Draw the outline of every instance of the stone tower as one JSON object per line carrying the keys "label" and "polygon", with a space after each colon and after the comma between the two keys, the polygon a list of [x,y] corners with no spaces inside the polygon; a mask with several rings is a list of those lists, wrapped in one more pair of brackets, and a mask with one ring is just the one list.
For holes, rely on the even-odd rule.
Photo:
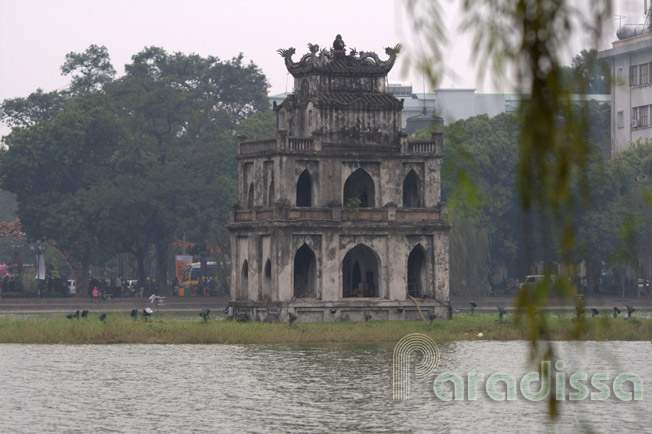
{"label": "stone tower", "polygon": [[230,226],[232,269],[230,315],[258,320],[287,318],[288,312],[296,313],[299,321],[361,320],[365,311],[375,319],[413,319],[418,317],[417,302],[425,316],[432,309],[440,318],[449,316],[449,225],[445,220],[445,208],[440,199],[440,163],[443,155],[442,136],[436,133],[431,140],[410,140],[401,130],[402,101],[385,92],[386,76],[394,63],[401,45],[385,50],[389,58],[383,62],[374,52],[348,51],[339,34],[329,51],[308,43],[309,51],[297,63],[291,59],[296,49],[279,50],[289,72],[293,75],[295,93],[274,108],[277,114],[277,135],[259,140],[240,139],[237,153],[239,197],[233,208]]}

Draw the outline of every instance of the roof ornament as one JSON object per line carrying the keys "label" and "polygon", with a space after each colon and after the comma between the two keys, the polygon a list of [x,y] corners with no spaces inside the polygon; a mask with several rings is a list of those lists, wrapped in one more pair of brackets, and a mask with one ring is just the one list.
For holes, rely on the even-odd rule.
{"label": "roof ornament", "polygon": [[345,49],[345,44],[340,34],[337,34],[335,39],[333,43],[333,51],[336,57],[337,56],[343,56],[346,54]]}
{"label": "roof ornament", "polygon": [[288,71],[294,75],[298,74],[302,75],[314,73],[348,73],[358,74],[362,73],[385,74],[392,68],[398,54],[402,48],[401,44],[386,48],[385,53],[390,57],[386,60],[382,61],[375,52],[365,51],[357,51],[354,47],[347,56],[345,49],[346,45],[342,39],[341,35],[337,35],[331,50],[322,49],[316,44],[308,43],[309,53],[304,54],[298,62],[292,61],[292,57],[296,52],[295,48],[282,49],[276,50],[284,59]]}

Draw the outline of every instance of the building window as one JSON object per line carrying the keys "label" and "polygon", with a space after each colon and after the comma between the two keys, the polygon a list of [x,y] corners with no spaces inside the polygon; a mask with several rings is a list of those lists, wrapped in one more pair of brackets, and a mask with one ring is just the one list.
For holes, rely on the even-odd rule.
{"label": "building window", "polygon": [[272,207],[274,203],[274,181],[272,180],[269,187],[268,198],[268,207]]}
{"label": "building window", "polygon": [[262,293],[263,300],[271,300],[271,263],[269,259],[266,262],[264,269],[263,290],[263,295]]}
{"label": "building window", "polygon": [[316,257],[312,250],[307,244],[305,244],[296,252],[294,260],[294,268],[293,272],[294,278],[294,296],[298,298],[307,297],[315,297],[316,277]]}
{"label": "building window", "polygon": [[379,258],[375,251],[363,244],[359,244],[348,252],[345,256],[342,262],[342,291],[343,289],[342,297],[346,298],[353,297],[379,297],[381,263]]}
{"label": "building window", "polygon": [[623,67],[618,67],[616,73],[616,80],[618,84],[622,84],[623,82]]}
{"label": "building window", "polygon": [[407,290],[409,295],[413,297],[420,297],[427,293],[427,263],[425,254],[425,250],[419,243],[409,254],[407,266]]}
{"label": "building window", "polygon": [[308,126],[312,126],[312,122],[313,112],[312,110],[309,110],[308,115]]}
{"label": "building window", "polygon": [[310,174],[306,168],[301,174],[298,179],[296,187],[296,207],[312,207],[312,183]]}
{"label": "building window", "polygon": [[237,295],[237,299],[242,300],[247,299],[248,295],[248,261],[244,260],[241,271],[240,290]]}
{"label": "building window", "polygon": [[643,106],[639,108],[639,121],[640,127],[647,127],[648,125],[648,106]]}
{"label": "building window", "polygon": [[364,170],[360,168],[351,174],[347,179],[344,186],[344,200],[343,202],[345,206],[354,204],[351,200],[359,199],[358,206],[364,208],[371,208],[375,207],[375,187],[374,182],[370,175]]}
{"label": "building window", "polygon": [[637,65],[635,66],[630,66],[630,72],[629,77],[630,83],[630,87],[638,86],[638,67]]}
{"label": "building window", "polygon": [[247,208],[251,209],[252,208],[254,207],[254,185],[252,182],[249,187],[247,201]]}
{"label": "building window", "polygon": [[624,126],[624,112],[622,111],[618,111],[617,114],[617,124],[618,128],[623,128]]}
{"label": "building window", "polygon": [[649,64],[645,63],[647,64],[644,64],[640,65],[639,70],[640,68],[640,80],[639,84],[642,85],[647,85],[648,83],[648,74]]}
{"label": "building window", "polygon": [[279,111],[278,116],[278,129],[286,129],[286,125],[285,112],[283,111]]}
{"label": "building window", "polygon": [[416,208],[421,206],[420,201],[420,196],[419,179],[415,172],[412,169],[405,178],[403,184],[403,207],[408,208]]}
{"label": "building window", "polygon": [[[633,107],[631,113],[631,128],[643,128],[652,126],[651,120],[652,114],[652,109],[650,105],[644,105],[646,106]],[[619,118],[617,121],[620,122]]]}

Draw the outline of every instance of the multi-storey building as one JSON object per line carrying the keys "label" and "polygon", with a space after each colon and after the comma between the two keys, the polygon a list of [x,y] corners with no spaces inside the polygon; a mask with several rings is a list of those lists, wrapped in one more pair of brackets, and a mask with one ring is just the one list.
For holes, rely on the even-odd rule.
{"label": "multi-storey building", "polygon": [[619,152],[628,148],[634,142],[652,139],[652,36],[649,23],[638,28],[628,27],[622,27],[618,32],[619,40],[612,43],[612,48],[599,53],[598,58],[609,60],[611,67],[611,157],[615,156]]}

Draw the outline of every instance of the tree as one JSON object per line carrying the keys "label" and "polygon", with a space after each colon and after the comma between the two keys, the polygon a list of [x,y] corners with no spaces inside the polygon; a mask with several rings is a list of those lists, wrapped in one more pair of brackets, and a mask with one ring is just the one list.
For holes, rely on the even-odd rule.
{"label": "tree", "polygon": [[53,239],[59,247],[70,252],[82,265],[82,274],[80,278],[81,294],[88,281],[88,268],[97,249],[96,227],[98,218],[89,207],[92,197],[89,191],[105,177],[111,174],[111,169],[107,164],[116,148],[119,131],[114,112],[106,96],[96,92],[69,100],[51,122],[38,122],[27,128],[16,128],[5,138],[8,148],[0,153],[0,185],[5,189],[16,194],[18,205],[18,215],[27,234],[34,239]]}
{"label": "tree", "polygon": [[85,52],[81,53],[69,52],[65,57],[65,61],[61,68],[62,75],[71,75],[72,79],[69,87],[69,91],[74,94],[85,93],[100,89],[106,84],[111,82],[115,76],[116,72],[111,63],[108,51],[105,46],[98,46],[93,44],[88,47]]}
{"label": "tree", "polygon": [[25,98],[5,99],[0,106],[0,120],[11,127],[18,128],[26,128],[32,126],[41,121],[47,122],[53,120],[56,115],[60,112],[66,99],[65,95],[57,91],[45,93],[40,88]]}
{"label": "tree", "polygon": [[610,93],[610,84],[611,76],[609,63],[605,59],[600,60],[597,58],[598,52],[594,47],[589,50],[582,49],[580,53],[573,58],[571,66],[563,66],[561,69],[561,85],[570,88],[572,93],[583,94],[606,94]]}
{"label": "tree", "polygon": [[[147,217],[128,220],[135,223],[130,232],[147,234],[147,243],[156,247],[158,281],[165,289],[169,246],[176,236],[187,233],[200,242],[223,231],[235,193],[235,129],[238,123],[266,103],[266,81],[255,65],[243,66],[240,57],[224,63],[213,57],[203,58],[197,55],[169,54],[159,47],[150,47],[133,56],[131,64],[126,66],[126,75],[106,88],[116,105],[125,133],[119,151],[113,156],[117,174],[111,182],[114,187],[122,190],[120,197],[129,196],[130,211]],[[129,195],[134,186],[143,194]],[[147,228],[143,230],[141,221],[147,221]]]}

